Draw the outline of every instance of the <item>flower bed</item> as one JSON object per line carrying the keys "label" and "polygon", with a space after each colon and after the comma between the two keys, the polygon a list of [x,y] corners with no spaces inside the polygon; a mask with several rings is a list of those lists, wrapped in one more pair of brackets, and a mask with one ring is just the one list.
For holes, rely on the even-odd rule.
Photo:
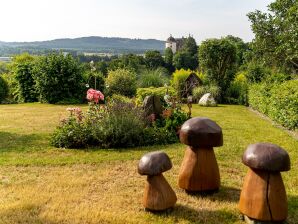
{"label": "flower bed", "polygon": [[56,147],[73,148],[84,148],[92,146],[103,148],[121,148],[161,144],[168,144],[178,142],[177,132],[182,124],[188,119],[188,116],[177,104],[169,103],[173,106],[167,106],[161,115],[151,114],[146,117],[142,107],[138,107],[134,102],[120,101],[118,95],[117,100],[110,99],[104,104],[98,104],[104,100],[104,96],[99,90],[89,89],[87,92],[87,98],[89,101],[89,107],[86,113],[83,113],[80,108],[67,108],[70,113],[68,118],[62,120],[52,136],[51,140],[51,144]]}

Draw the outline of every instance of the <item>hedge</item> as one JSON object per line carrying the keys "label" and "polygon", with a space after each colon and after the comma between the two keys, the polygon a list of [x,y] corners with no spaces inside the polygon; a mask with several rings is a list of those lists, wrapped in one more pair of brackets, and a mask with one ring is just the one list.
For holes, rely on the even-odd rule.
{"label": "hedge", "polygon": [[257,110],[267,115],[273,120],[287,128],[292,129],[298,129],[298,80],[290,80],[282,83],[272,84],[262,83],[258,84],[254,84],[250,86],[248,96],[249,100],[249,104],[252,108]]}

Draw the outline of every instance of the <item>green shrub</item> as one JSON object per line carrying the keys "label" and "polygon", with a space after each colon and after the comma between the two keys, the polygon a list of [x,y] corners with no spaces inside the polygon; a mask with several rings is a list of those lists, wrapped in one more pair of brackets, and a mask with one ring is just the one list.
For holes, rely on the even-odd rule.
{"label": "green shrub", "polygon": [[40,95],[40,100],[44,102],[53,103],[57,103],[57,102],[75,98],[82,102],[84,99],[84,90],[86,89],[82,74],[82,69],[78,61],[76,60],[70,55],[65,56],[61,53],[59,54],[52,54],[45,56],[39,58],[34,69],[34,76],[36,83],[37,89]]}
{"label": "green shrub", "polygon": [[17,98],[19,102],[34,102],[38,101],[37,96],[38,96],[36,88],[36,83],[33,76],[33,71],[35,63],[35,58],[28,54],[17,55],[13,60],[12,64],[12,68],[14,75],[14,77],[17,83],[17,92],[18,96]]}
{"label": "green shrub", "polygon": [[159,68],[152,70],[147,70],[149,69],[142,71],[142,72],[138,78],[138,88],[157,87],[161,87],[168,83],[167,73],[164,68]]}
{"label": "green shrub", "polygon": [[108,113],[102,119],[98,124],[95,130],[97,131],[93,132],[93,137],[98,144],[99,144],[101,148],[120,148],[133,147],[138,146],[143,144],[142,132],[145,127],[145,123],[142,115],[142,111],[138,108],[134,107],[133,104],[127,103],[117,103],[108,106]]}
{"label": "green shrub", "polygon": [[171,82],[172,87],[174,88],[177,93],[178,97],[182,98],[181,97],[183,96],[185,87],[185,82],[188,77],[192,72],[193,71],[189,70],[179,69],[181,70],[176,70],[173,74]]}
{"label": "green shrub", "polygon": [[214,85],[208,85],[206,86],[199,86],[193,89],[193,97],[194,101],[196,101],[198,102],[203,95],[207,93],[210,93],[216,100],[220,95],[220,88],[218,86]]}
{"label": "green shrub", "polygon": [[224,101],[230,104],[235,104],[246,105],[248,104],[247,100],[248,86],[247,80],[244,73],[241,73],[237,75],[234,80],[231,84],[227,90],[225,94]]}
{"label": "green shrub", "polygon": [[130,70],[124,69],[116,69],[116,70],[108,72],[108,76],[106,79],[106,91],[110,96],[114,94],[118,94],[130,97],[134,96],[136,92],[136,75],[132,72]]}
{"label": "green shrub", "polygon": [[129,98],[125,96],[117,94],[113,94],[111,98],[110,96],[110,101],[115,104],[116,103],[132,103],[132,99]]}
{"label": "green shrub", "polygon": [[18,98],[19,97],[18,90],[18,84],[13,73],[9,74],[3,74],[1,75],[7,86],[7,91],[8,89],[7,95],[5,99],[5,103],[17,103],[19,101]]}
{"label": "green shrub", "polygon": [[51,138],[51,145],[52,145],[58,148],[86,148],[89,144],[91,138],[90,133],[91,131],[89,126],[84,123],[80,122],[78,122],[73,116],[68,119],[64,120],[56,129],[53,134]]}
{"label": "green shrub", "polygon": [[291,80],[279,84],[261,83],[250,86],[249,91],[249,105],[253,108],[269,116],[270,118],[284,126],[290,129],[298,129],[298,80]]}
{"label": "green shrub", "polygon": [[258,83],[265,79],[265,78],[269,76],[270,72],[270,71],[263,66],[259,64],[254,63],[250,63],[247,68],[246,74],[245,74],[248,81],[248,82],[253,83]]}
{"label": "green shrub", "polygon": [[79,108],[68,108],[71,114],[69,118],[62,120],[61,124],[56,129],[51,138],[51,144],[56,147],[75,148],[85,148],[89,146],[96,146],[102,148],[121,148],[159,144],[166,144],[178,142],[177,131],[182,124],[188,119],[188,115],[179,108],[172,109],[170,113],[164,113],[163,116],[149,121],[148,118],[144,118],[144,112],[141,107],[137,107],[132,103],[111,101],[105,106],[93,103],[89,103],[89,109],[84,115]]}
{"label": "green shrub", "polygon": [[279,85],[274,85],[270,92],[271,92],[270,105],[270,109],[268,112],[269,117],[288,128],[293,129],[298,128],[298,80],[292,80],[283,83]]}
{"label": "green shrub", "polygon": [[2,77],[0,74],[0,103],[4,101],[8,95],[8,86],[6,82]]}
{"label": "green shrub", "polygon": [[147,88],[139,88],[137,89],[136,100],[137,105],[142,105],[143,101],[147,95],[148,96],[153,95],[158,96],[160,97],[162,101],[164,101],[164,97],[167,93],[172,96],[176,95],[174,88],[170,87],[160,87],[158,88],[151,87]]}

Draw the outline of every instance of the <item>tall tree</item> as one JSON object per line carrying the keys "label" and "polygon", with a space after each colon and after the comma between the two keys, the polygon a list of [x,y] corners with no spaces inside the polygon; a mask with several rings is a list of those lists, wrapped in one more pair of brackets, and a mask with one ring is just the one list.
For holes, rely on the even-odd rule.
{"label": "tall tree", "polygon": [[175,68],[174,69],[173,62],[173,53],[171,48],[166,48],[165,51],[165,66],[168,70],[169,72],[173,72]]}
{"label": "tall tree", "polygon": [[209,39],[202,42],[199,49],[199,62],[202,69],[205,73],[209,82],[218,85],[221,89],[223,94],[229,86],[231,81],[234,77],[235,73],[236,59],[237,59],[236,52],[236,47],[231,41],[226,38],[222,38],[220,39]]}
{"label": "tall tree", "polygon": [[151,69],[155,69],[156,68],[164,65],[164,59],[162,57],[160,52],[155,50],[150,50],[145,53],[145,61],[147,68]]}
{"label": "tall tree", "polygon": [[190,36],[188,38],[184,39],[182,49],[177,52],[174,57],[173,62],[173,63],[177,70],[182,68],[184,69],[188,69],[195,70],[198,66],[198,47],[194,38]]}
{"label": "tall tree", "polygon": [[258,10],[254,12],[249,13],[248,17],[252,24],[252,30],[255,34],[255,38],[252,45],[255,58],[263,60],[266,65],[277,67],[293,73],[298,73],[298,21],[298,0],[277,0],[268,6],[269,13],[264,13]]}

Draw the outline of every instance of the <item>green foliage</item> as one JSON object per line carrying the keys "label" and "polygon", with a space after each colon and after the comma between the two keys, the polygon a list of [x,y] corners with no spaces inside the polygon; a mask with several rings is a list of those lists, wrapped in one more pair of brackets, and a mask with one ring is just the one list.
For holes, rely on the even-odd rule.
{"label": "green foliage", "polygon": [[[230,40],[226,38],[222,38],[220,39],[209,39],[201,43],[199,50],[199,62],[202,69],[206,75],[207,80],[212,83],[220,87],[221,91],[224,93],[229,86],[234,77],[235,73],[235,69],[237,61],[236,48],[234,44]],[[223,99],[223,93],[221,97]]]}
{"label": "green foliage", "polygon": [[171,48],[166,48],[165,51],[165,66],[168,70],[169,72],[173,72],[175,69],[173,65],[173,53]]}
{"label": "green foliage", "polygon": [[[85,73],[84,76],[85,83],[88,84],[89,87],[87,88],[91,88],[95,89],[102,90],[105,88],[105,78],[103,74],[104,73],[98,72],[93,72],[89,71]],[[96,88],[95,87],[96,85]]]}
{"label": "green foliage", "polygon": [[6,73],[10,72],[9,71],[9,67],[8,69],[9,65],[10,64],[3,62],[0,61],[0,75]]}
{"label": "green foliage", "polygon": [[164,68],[160,67],[158,68],[153,70],[149,70],[147,69],[142,71],[142,72],[138,78],[138,86],[139,88],[156,87],[161,87],[168,83],[169,81],[167,76],[167,72]]}
{"label": "green foliage", "polygon": [[135,73],[142,69],[145,65],[145,59],[141,56],[140,56],[133,54],[125,54],[127,55],[122,55],[120,58],[114,59],[110,62],[109,63],[108,68],[109,72],[111,70],[116,70],[120,68],[129,70],[135,72]]}
{"label": "green foliage", "polygon": [[168,92],[168,95],[172,96],[176,95],[174,88],[170,87],[160,87],[158,88],[150,87],[148,88],[139,88],[137,89],[136,100],[137,105],[142,105],[143,102],[146,96],[155,95],[160,97],[162,101],[164,101],[164,97]]}
{"label": "green foliage", "polygon": [[37,92],[35,84],[37,84],[36,83],[33,76],[33,70],[35,63],[35,58],[28,54],[17,55],[13,60],[12,65],[12,70],[14,74],[14,77],[17,82],[17,86],[18,100],[20,102],[36,102],[37,100]]}
{"label": "green foliage", "polygon": [[34,69],[34,76],[36,83],[37,89],[40,95],[40,99],[42,102],[55,103],[68,99],[77,99],[82,102],[84,95],[85,85],[82,74],[82,69],[78,61],[76,60],[70,55],[65,56],[61,53],[59,54],[51,54],[39,58]]}
{"label": "green foliage", "polygon": [[107,112],[103,114],[102,118],[99,122],[95,122],[94,127],[92,131],[93,138],[97,145],[103,148],[121,148],[132,147],[142,145],[142,132],[145,127],[145,123],[142,118],[142,114],[140,109],[135,107],[130,103],[121,103],[119,102],[115,104],[108,105]]}
{"label": "green foliage", "polygon": [[146,51],[145,56],[145,61],[147,68],[152,69],[154,69],[160,67],[164,65],[164,61],[162,56],[160,52],[155,50],[153,51]]}
{"label": "green foliage", "polygon": [[132,72],[130,70],[124,69],[116,69],[118,70],[108,72],[108,76],[106,79],[106,91],[109,95],[118,94],[130,97],[134,96],[136,92],[136,75]]}
{"label": "green foliage", "polygon": [[188,38],[184,39],[182,49],[176,53],[175,57],[174,58],[174,62],[176,69],[180,69],[182,68],[186,69],[195,70],[198,66],[198,47],[194,38],[190,36]]}
{"label": "green foliage", "polygon": [[13,73],[9,74],[2,74],[1,76],[5,82],[7,86],[7,91],[8,89],[6,100],[5,98],[5,103],[17,103],[19,101],[18,98],[19,94],[18,93],[18,84],[15,78],[15,74]]}
{"label": "green foliage", "polygon": [[8,95],[8,86],[4,78],[0,75],[0,103],[4,101]]}
{"label": "green foliage", "polygon": [[270,75],[270,71],[263,66],[257,63],[255,63],[251,62],[247,67],[246,73],[245,75],[248,81],[248,82],[253,83],[258,83],[262,81],[267,77]]}
{"label": "green foliage", "polygon": [[[176,108],[170,116],[155,121],[149,126],[143,115],[143,111],[140,107],[136,107],[133,103],[120,101],[124,98],[120,96],[121,100],[112,101],[105,106],[100,106],[97,104],[90,103],[87,113],[84,115],[79,108],[69,108],[71,114],[69,118],[63,120],[51,137],[51,144],[56,147],[75,148],[85,148],[89,146],[97,146],[101,148],[123,148],[148,145],[173,143],[178,141],[176,133],[178,127],[182,125],[188,117],[181,109]],[[119,99],[119,96],[115,97]]]}
{"label": "green foliage", "polygon": [[220,88],[218,86],[214,85],[206,85],[204,86],[199,86],[193,89],[193,94],[194,100],[198,102],[203,95],[207,93],[210,93],[216,100],[219,97],[220,93]]}
{"label": "green foliage", "polygon": [[113,94],[110,99],[111,103],[132,103],[132,99],[129,98],[125,96],[117,94]]}
{"label": "green foliage", "polygon": [[298,19],[297,21],[298,3],[296,0],[277,0],[268,5],[268,13],[264,13],[258,10],[254,12],[249,13],[248,17],[252,24],[251,26],[255,36],[252,47],[254,55],[254,59],[259,61],[262,60],[268,65],[273,67],[277,66],[279,69],[298,74],[297,73],[298,69],[298,44],[297,46],[298,38]]}
{"label": "green foliage", "polygon": [[178,97],[180,97],[181,98],[184,93],[185,86],[185,82],[188,77],[192,72],[191,70],[179,69],[181,70],[177,70],[173,73],[171,83],[172,87],[174,88],[177,93]]}
{"label": "green foliage", "polygon": [[244,73],[239,73],[235,78],[229,87],[226,92],[225,99],[224,99],[226,103],[233,104],[248,105],[248,101],[247,97],[248,91],[248,84],[247,79]]}
{"label": "green foliage", "polygon": [[91,130],[89,128],[86,124],[79,122],[78,122],[74,116],[69,116],[71,117],[63,121],[56,129],[53,134],[51,138],[51,145],[52,145],[59,148],[83,148],[88,146],[90,139],[90,138],[89,134]]}
{"label": "green foliage", "polygon": [[298,129],[298,80],[291,80],[280,83],[274,83],[276,84],[265,83],[253,84],[249,89],[249,105],[253,108],[267,115],[275,121],[288,128],[293,129]]}
{"label": "green foliage", "polygon": [[248,53],[249,49],[249,44],[244,42],[241,38],[230,35],[229,35],[225,38],[234,44],[236,48],[236,55],[237,59],[236,60],[237,63],[236,67],[238,68],[242,66],[244,64],[246,55]]}

